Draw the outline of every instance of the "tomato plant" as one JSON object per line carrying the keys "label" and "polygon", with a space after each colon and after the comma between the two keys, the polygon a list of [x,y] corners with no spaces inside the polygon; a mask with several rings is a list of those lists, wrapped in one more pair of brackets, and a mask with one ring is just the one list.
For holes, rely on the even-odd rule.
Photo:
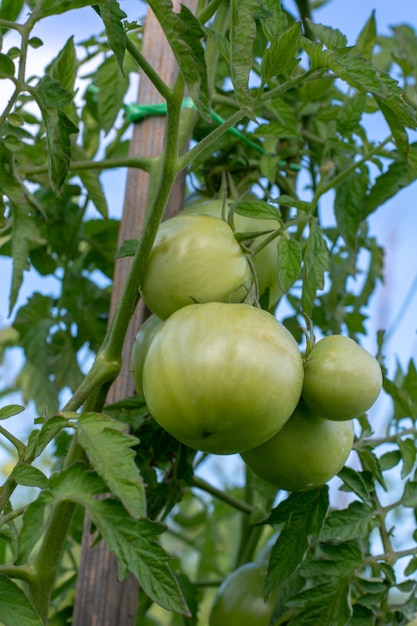
{"label": "tomato plant", "polygon": [[[417,369],[414,356],[415,233],[417,34],[404,0],[399,0],[385,24],[386,3],[361,2],[357,12],[343,1],[227,0],[141,0],[0,0],[0,256],[4,296],[0,301],[0,624],[32,626],[136,626],[150,620],[164,626],[207,626],[218,588],[254,558],[270,536],[265,574],[249,585],[267,598],[276,624],[335,626],[405,626],[417,613]],[[130,369],[134,338],[150,310],[165,320],[148,345],[146,324],[134,347],[135,392]],[[172,216],[198,196],[197,215]],[[225,619],[247,623],[253,604]],[[310,319],[312,335],[323,338],[312,349],[303,329]],[[264,481],[241,458],[258,459]],[[285,439],[279,453],[265,451]],[[225,221],[217,213],[226,198]],[[226,604],[217,601],[211,619]],[[129,101],[139,83],[138,102]]]}
{"label": "tomato plant", "polygon": [[217,454],[233,454],[259,445],[277,432],[290,417],[300,397],[303,380],[302,358],[296,342],[288,330],[266,311],[244,304],[212,303],[185,306],[167,319],[150,345],[144,364],[143,377],[144,396],[151,413],[158,423],[183,443],[194,449]]}
{"label": "tomato plant", "polygon": [[305,403],[315,412],[322,417],[331,420],[349,420],[358,417],[370,409],[376,400],[382,388],[382,374],[380,365],[375,358],[350,338],[339,335],[324,337],[313,346],[306,359],[304,380],[302,396]]}
{"label": "tomato plant", "polygon": [[291,491],[297,491],[322,486],[337,474],[344,466],[352,449],[354,437],[353,421],[335,422],[324,419],[311,411],[301,402],[283,428],[273,437],[260,446],[243,453],[243,458],[246,463],[256,475],[280,489]]}
{"label": "tomato plant", "polygon": [[215,301],[226,302],[240,302],[248,296],[252,281],[251,269],[245,255],[234,237],[233,232],[225,222],[212,216],[200,215],[176,216],[162,223],[158,231],[149,259],[141,290],[145,302],[152,311],[161,318],[165,319],[179,308],[191,304]]}

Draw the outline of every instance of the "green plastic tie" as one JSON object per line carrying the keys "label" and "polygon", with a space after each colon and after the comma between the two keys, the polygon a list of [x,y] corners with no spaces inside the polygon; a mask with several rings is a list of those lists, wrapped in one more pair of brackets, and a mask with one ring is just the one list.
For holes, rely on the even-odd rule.
{"label": "green plastic tie", "polygon": [[[137,123],[149,117],[166,115],[167,109],[166,103],[162,103],[146,105],[140,105],[136,103],[132,103],[128,105],[124,105],[124,107],[127,118],[130,122]],[[276,156],[266,152],[262,146],[252,141],[245,135],[235,128],[231,127],[227,131],[251,148],[260,154],[265,155]],[[288,165],[286,161],[279,161],[278,166],[282,168],[287,167],[293,171],[300,171],[302,167],[298,164],[292,163]],[[183,100],[182,108],[189,108],[198,111],[192,99],[188,97]],[[211,118],[220,125],[226,121],[211,109]]]}

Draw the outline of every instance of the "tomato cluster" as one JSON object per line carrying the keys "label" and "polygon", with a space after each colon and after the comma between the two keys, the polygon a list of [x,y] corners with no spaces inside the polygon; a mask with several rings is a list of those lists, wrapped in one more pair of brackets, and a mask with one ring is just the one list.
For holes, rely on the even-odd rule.
{"label": "tomato cluster", "polygon": [[[278,298],[276,243],[263,249],[269,253],[258,263],[250,263],[228,224],[221,218],[223,205],[219,200],[192,207],[161,225],[150,258],[142,288],[142,296],[154,315],[144,324],[137,337],[132,352],[131,369],[137,392],[144,396],[151,414],[160,425],[181,442],[194,449],[215,454],[240,453],[244,461],[257,475],[281,489],[292,491],[319,486],[330,480],[345,464],[353,445],[353,419],[367,411],[376,400],[382,385],[381,369],[376,359],[351,339],[340,335],[322,338],[303,357],[294,338],[273,314],[247,302],[253,280]],[[250,232],[262,230],[259,224],[241,223],[238,228]]]}

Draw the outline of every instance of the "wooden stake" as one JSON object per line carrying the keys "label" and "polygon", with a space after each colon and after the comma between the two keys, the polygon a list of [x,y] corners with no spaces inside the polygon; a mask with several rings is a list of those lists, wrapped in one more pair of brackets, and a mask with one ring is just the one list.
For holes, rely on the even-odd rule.
{"label": "wooden stake", "polygon": [[[135,626],[139,589],[137,580],[130,574],[121,584],[117,579],[118,566],[116,560],[103,541],[91,549],[90,520],[86,517],[84,526],[81,561],[78,578],[72,626]],[[140,237],[149,190],[149,175],[141,170],[131,168],[128,172],[123,212],[119,234],[119,245],[127,238]],[[156,18],[149,9],[146,20],[141,51],[165,82],[172,85],[178,70],[174,57]],[[130,147],[130,155],[151,157],[160,155],[165,139],[165,117],[151,117],[135,126]],[[107,402],[112,403],[132,395],[134,389],[129,369],[130,363],[130,350],[136,335],[147,314],[141,300],[130,324],[124,345],[122,371],[109,391]],[[116,261],[110,314],[111,318],[120,298],[131,263],[130,257],[125,257]],[[146,76],[141,71],[137,102],[142,105],[155,104],[163,100]],[[167,209],[165,218],[176,214],[182,206],[184,195],[184,175],[176,181]],[[185,3],[191,10],[196,0],[189,0]],[[174,8],[179,6],[179,2],[174,2]]]}

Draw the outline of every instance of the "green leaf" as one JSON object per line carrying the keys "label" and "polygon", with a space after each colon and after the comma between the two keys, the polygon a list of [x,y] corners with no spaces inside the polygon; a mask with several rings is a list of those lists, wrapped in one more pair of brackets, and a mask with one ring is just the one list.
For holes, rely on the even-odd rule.
{"label": "green leaf", "polygon": [[[338,474],[339,477],[343,482],[349,490],[356,494],[363,502],[369,506],[372,506],[372,501],[367,484],[362,474],[352,468],[345,466]],[[373,490],[373,483],[372,488]]]}
{"label": "green leaf", "polygon": [[262,0],[262,5],[265,15],[261,15],[259,18],[263,29],[270,42],[276,37],[284,30],[285,30],[288,24],[288,17],[280,2],[276,2],[276,0]]}
{"label": "green leaf", "polygon": [[81,8],[92,5],[97,4],[97,0],[41,0],[40,5],[40,10],[35,14],[38,20],[44,17],[51,15],[56,15],[61,14],[70,10]]}
{"label": "green leaf", "polygon": [[51,78],[58,81],[61,88],[65,89],[68,93],[72,93],[74,89],[77,72],[77,62],[73,36],[71,36],[55,58],[45,69],[45,73],[51,76]]}
{"label": "green leaf", "polygon": [[401,455],[403,461],[403,465],[401,473],[401,478],[405,479],[404,478],[410,474],[414,467],[416,459],[417,452],[414,440],[410,438],[403,439],[399,439],[398,444],[400,449]]}
{"label": "green leaf", "polygon": [[10,57],[4,54],[0,53],[0,78],[5,78],[9,77],[14,76],[15,70],[15,66],[13,62],[10,58]]}
{"label": "green leaf", "polygon": [[7,406],[0,408],[0,420],[7,419],[11,417],[20,413],[25,410],[25,407],[16,404],[12,404]]}
{"label": "green leaf", "polygon": [[356,44],[356,49],[363,58],[371,60],[376,41],[376,31],[375,10],[373,10],[369,18],[362,29],[357,39]]}
{"label": "green leaf", "polygon": [[258,200],[252,201],[244,201],[238,202],[234,208],[235,212],[241,215],[252,218],[263,219],[271,219],[280,220],[280,215],[277,208],[265,202]]}
{"label": "green leaf", "polygon": [[50,477],[50,488],[55,497],[71,500],[84,505],[94,525],[111,551],[116,556],[119,567],[119,577],[122,581],[130,571],[134,575],[149,598],[168,610],[189,616],[189,612],[176,579],[168,564],[170,557],[159,545],[157,539],[164,530],[163,525],[144,519],[133,519],[119,501],[111,499],[98,499],[93,496],[108,489],[94,473],[86,471],[80,462],[66,470]]}
{"label": "green leaf", "polygon": [[249,76],[253,61],[252,56],[253,47],[256,36],[256,24],[254,16],[259,9],[259,2],[256,0],[231,0],[231,23],[230,32],[231,54],[231,79],[233,84],[235,97],[241,108],[250,119],[254,117],[252,100],[249,88]]}
{"label": "green leaf", "polygon": [[283,194],[278,197],[276,201],[281,205],[285,206],[294,207],[303,211],[309,212],[311,208],[310,203],[303,201],[298,200],[288,195]]}
{"label": "green leaf", "polygon": [[292,238],[288,239],[283,236],[278,239],[278,278],[280,287],[284,293],[287,293],[298,278],[301,270],[302,256],[301,247],[298,241]]}
{"label": "green leaf", "polygon": [[400,500],[401,504],[405,507],[409,507],[413,508],[417,507],[417,481],[407,481],[405,485],[403,493]]}
{"label": "green leaf", "polygon": [[345,35],[338,29],[327,26],[317,23],[313,22],[309,19],[306,20],[311,31],[314,36],[314,38],[325,44],[326,48],[333,49],[345,48],[347,44],[347,39]]}
{"label": "green leaf", "polygon": [[42,621],[38,615],[22,589],[8,578],[7,576],[0,574],[0,621],[5,626],[42,626]]}
{"label": "green leaf", "polygon": [[301,36],[301,22],[295,22],[286,30],[281,33],[271,41],[271,45],[266,50],[262,62],[261,68],[262,80],[266,83],[272,78],[280,75],[288,70],[293,70],[299,59],[295,59],[295,55],[297,54],[298,46]]}
{"label": "green leaf", "polygon": [[113,493],[120,499],[133,518],[143,517],[146,513],[146,505],[143,481],[135,461],[135,451],[131,448],[138,443],[138,439],[124,432],[125,425],[104,414],[94,413],[87,413],[79,417],[77,430],[80,444],[84,449],[93,467],[108,485]]}
{"label": "green leaf", "polygon": [[41,429],[33,429],[30,434],[26,449],[26,453],[25,460],[31,461],[39,456],[44,451],[47,446],[61,430],[69,426],[68,420],[60,416],[53,416],[45,421]]}
{"label": "green leaf", "polygon": [[410,184],[416,179],[417,175],[408,165],[406,161],[401,160],[392,162],[387,171],[377,177],[375,183],[369,192],[365,200],[364,215],[366,218],[368,216],[388,200],[399,192],[403,188]]}
{"label": "green leaf", "polygon": [[192,98],[200,113],[207,121],[211,121],[210,106],[207,77],[207,70],[204,51],[201,40],[204,36],[204,31],[201,24],[188,8],[182,5],[180,13],[173,11],[172,0],[147,0],[160,23],[169,43]]}
{"label": "green leaf", "polygon": [[46,130],[48,165],[48,171],[52,189],[57,194],[58,194],[68,174],[71,158],[71,146],[70,135],[78,132],[78,128],[73,123],[61,109],[67,105],[72,101],[72,96],[67,90],[63,88],[58,80],[53,79],[49,76],[45,75],[39,84],[34,94],[41,111]]}
{"label": "green leaf", "polygon": [[[97,210],[104,218],[108,218],[108,206],[106,197],[99,177],[100,173],[97,171],[82,168],[78,170],[74,168],[73,173],[79,176],[87,192],[90,199],[93,203]],[[76,144],[73,148],[73,158],[76,160],[89,160],[83,149]]]}
{"label": "green leaf", "polygon": [[127,77],[123,76],[114,57],[113,56],[106,59],[100,66],[96,72],[94,82],[98,89],[97,98],[99,119],[102,127],[107,134],[112,128],[122,108],[123,102],[129,83]]}
{"label": "green leaf", "polygon": [[344,136],[347,136],[359,130],[359,124],[365,110],[367,98],[366,93],[362,92],[359,92],[346,99],[337,116],[336,121],[338,132]]}
{"label": "green leaf", "polygon": [[116,258],[121,258],[129,256],[134,256],[138,247],[138,239],[126,239],[121,245],[116,254]]}
{"label": "green leaf", "polygon": [[346,179],[337,187],[334,205],[335,215],[338,228],[349,249],[353,251],[357,249],[357,241],[358,233],[363,217],[363,206],[368,184],[368,178],[361,173],[355,172]]}
{"label": "green leaf", "polygon": [[346,576],[314,587],[298,594],[288,600],[288,606],[303,606],[302,610],[291,620],[291,626],[345,626],[350,616],[350,593],[348,576]]}
{"label": "green leaf", "polygon": [[54,497],[47,491],[42,491],[39,495],[37,499],[29,504],[24,512],[22,525],[18,537],[18,548],[17,552],[16,565],[26,562],[31,552],[38,542],[45,529],[50,511],[54,502]]}
{"label": "green leaf", "polygon": [[314,220],[310,225],[310,235],[307,242],[303,257],[303,272],[304,276],[302,294],[302,303],[303,309],[306,314],[310,315],[315,301],[317,291],[324,288],[324,275],[329,269],[329,256],[327,246],[317,220]]}
{"label": "green leaf", "polygon": [[35,401],[36,409],[39,414],[45,414],[54,415],[58,410],[58,397],[57,390],[45,366],[41,369],[35,364],[27,360],[24,364],[17,377],[16,382],[17,387],[21,390],[24,402]]}
{"label": "green leaf", "polygon": [[24,0],[1,0],[0,5],[0,19],[12,21],[12,22],[16,21],[20,14],[22,10],[24,4]]}
{"label": "green leaf", "polygon": [[10,313],[14,307],[23,281],[23,272],[30,269],[29,260],[29,253],[33,246],[39,244],[43,244],[44,240],[40,237],[40,233],[31,213],[28,206],[17,204],[13,204],[12,238],[11,242],[13,262],[12,280],[10,294]]}
{"label": "green leaf", "polygon": [[126,13],[120,9],[119,3],[115,0],[108,0],[104,2],[102,1],[98,3],[100,14],[105,26],[109,46],[115,55],[116,60],[123,75],[124,75],[123,63],[125,54],[127,37],[121,20],[127,17]]}
{"label": "green leaf", "polygon": [[309,544],[309,535],[318,536],[322,527],[328,508],[328,491],[327,487],[301,492],[291,493],[288,498],[273,509],[266,523],[275,524],[284,523],[276,542],[271,550],[265,586],[265,595],[269,593],[288,578],[295,570],[303,558]]}
{"label": "green leaf", "polygon": [[331,511],[328,515],[320,534],[320,541],[347,541],[368,535],[372,529],[378,526],[378,521],[375,515],[373,508],[354,500],[347,508],[340,511]]}
{"label": "green leaf", "polygon": [[40,489],[46,489],[48,486],[48,479],[42,471],[35,467],[29,465],[23,464],[17,464],[12,471],[12,475],[17,484],[32,487],[36,487]]}

